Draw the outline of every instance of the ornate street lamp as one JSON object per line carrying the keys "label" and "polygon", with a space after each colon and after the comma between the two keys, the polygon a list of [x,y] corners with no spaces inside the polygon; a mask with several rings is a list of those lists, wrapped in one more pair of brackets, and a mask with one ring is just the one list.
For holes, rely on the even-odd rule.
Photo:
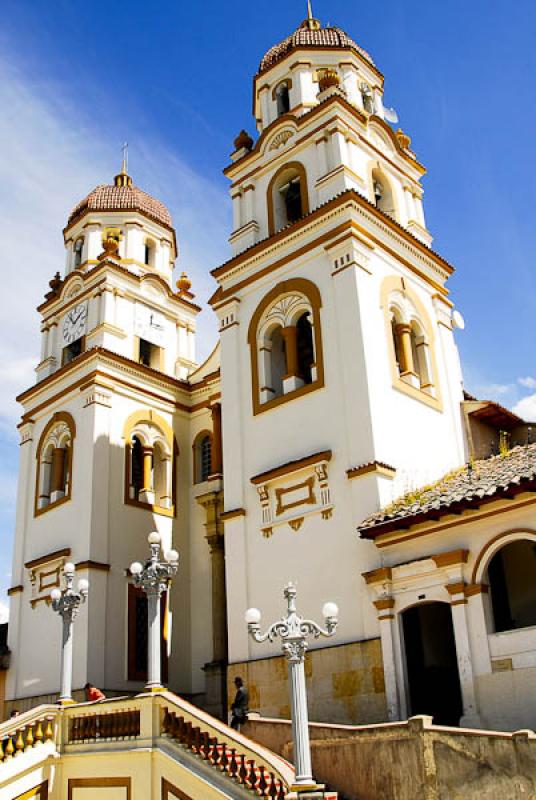
{"label": "ornate street lamp", "polygon": [[75,571],[75,565],[69,562],[64,565],[63,573],[65,580],[65,588],[62,592],[59,588],[53,589],[51,593],[52,607],[63,619],[62,642],[60,692],[59,703],[64,705],[74,702],[72,696],[72,672],[73,650],[73,622],[77,615],[81,605],[85,602],[88,594],[89,582],[85,579],[81,579],[78,583],[78,591],[72,590]]}
{"label": "ornate street lamp", "polygon": [[139,562],[133,562],[129,568],[134,580],[134,585],[142,589],[147,596],[148,608],[148,680],[145,688],[149,691],[157,691],[161,689],[161,598],[163,593],[168,590],[172,577],[176,574],[178,567],[179,554],[174,550],[168,551],[165,555],[165,561],[160,561],[161,537],[159,533],[154,532],[149,535],[148,540],[151,550],[151,555],[144,565]]}
{"label": "ornate street lamp", "polygon": [[296,611],[296,586],[290,582],[284,589],[284,595],[287,601],[287,616],[271,625],[265,633],[261,634],[260,624],[261,613],[258,609],[250,608],[246,613],[245,617],[250,635],[258,642],[273,641],[279,636],[282,641],[282,649],[288,660],[289,686],[296,780],[297,785],[315,785],[312,774],[305,675],[304,667],[305,653],[308,647],[306,635],[330,637],[334,634],[338,621],[338,609],[335,603],[329,602],[324,605],[322,610],[326,628],[322,628],[313,621],[301,618]]}

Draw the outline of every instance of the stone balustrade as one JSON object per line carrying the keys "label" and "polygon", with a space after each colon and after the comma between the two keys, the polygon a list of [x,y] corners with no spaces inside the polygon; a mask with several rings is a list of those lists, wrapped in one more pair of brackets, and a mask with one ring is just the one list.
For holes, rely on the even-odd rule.
{"label": "stone balustrade", "polygon": [[26,720],[29,715],[24,715],[24,719],[15,718],[9,721],[11,729],[5,724],[0,727],[0,762],[4,762],[44,743],[55,740],[54,714],[49,714]]}

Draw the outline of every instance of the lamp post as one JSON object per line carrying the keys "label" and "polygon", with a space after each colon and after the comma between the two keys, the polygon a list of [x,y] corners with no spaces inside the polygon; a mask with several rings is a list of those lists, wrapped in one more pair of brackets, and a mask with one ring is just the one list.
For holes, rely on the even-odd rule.
{"label": "lamp post", "polygon": [[134,580],[134,585],[142,589],[147,596],[148,610],[148,678],[145,689],[149,691],[157,691],[162,688],[161,679],[161,617],[160,602],[163,592],[167,591],[173,575],[177,572],[179,555],[175,550],[168,551],[165,555],[165,561],[160,561],[161,537],[156,531],[149,535],[148,540],[151,550],[151,555],[144,565],[139,562],[133,562],[129,568]]}
{"label": "lamp post", "polygon": [[89,584],[86,579],[80,579],[77,592],[73,590],[75,565],[69,562],[64,565],[63,571],[65,582],[65,588],[62,592],[58,587],[51,591],[52,608],[63,618],[62,638],[61,670],[59,703],[65,705],[73,702],[72,695],[73,630],[73,623],[81,606],[87,599]]}
{"label": "lamp post", "polygon": [[305,653],[308,647],[307,633],[317,638],[321,636],[329,637],[334,634],[338,621],[338,609],[335,603],[327,602],[322,609],[326,627],[322,628],[313,621],[302,618],[296,611],[296,586],[290,582],[284,589],[284,595],[287,601],[287,615],[270,626],[263,635],[260,628],[261,613],[258,609],[250,608],[246,613],[245,618],[250,634],[256,642],[273,641],[279,636],[282,641],[282,649],[288,661],[289,685],[293,742],[297,786],[306,786],[315,785],[312,775],[305,674],[304,667]]}

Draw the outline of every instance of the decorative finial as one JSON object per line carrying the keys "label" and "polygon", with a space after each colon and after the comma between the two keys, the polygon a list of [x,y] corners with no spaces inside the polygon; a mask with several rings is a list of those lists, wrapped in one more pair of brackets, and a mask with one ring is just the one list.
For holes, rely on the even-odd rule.
{"label": "decorative finial", "polygon": [[311,0],[307,0],[307,19],[301,24],[300,28],[306,28],[310,30],[319,30],[321,27],[320,21],[313,16],[313,13]]}
{"label": "decorative finial", "polygon": [[121,173],[127,175],[128,173],[128,144],[129,143],[125,142],[122,148],[123,156]]}
{"label": "decorative finial", "polygon": [[181,297],[185,297],[191,300],[195,295],[190,291],[192,283],[184,270],[176,283],[177,289],[177,294]]}
{"label": "decorative finial", "polygon": [[245,149],[251,151],[253,147],[254,142],[250,135],[243,129],[234,141],[235,150]]}
{"label": "decorative finial", "polygon": [[49,300],[57,296],[61,287],[63,284],[63,282],[58,271],[52,279],[49,283],[50,291],[45,294],[45,299]]}
{"label": "decorative finial", "polygon": [[122,147],[122,153],[123,153],[121,170],[119,174],[115,176],[114,180],[115,186],[120,187],[128,187],[132,186],[132,178],[128,174],[128,144],[129,143],[125,142]]}
{"label": "decorative finial", "polygon": [[97,257],[98,262],[110,259],[119,259],[119,241],[112,236],[109,236],[103,240],[103,250]]}

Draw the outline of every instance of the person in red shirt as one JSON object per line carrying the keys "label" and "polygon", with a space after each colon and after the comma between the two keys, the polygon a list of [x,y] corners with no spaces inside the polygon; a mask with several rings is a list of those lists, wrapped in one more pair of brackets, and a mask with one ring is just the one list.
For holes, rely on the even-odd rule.
{"label": "person in red shirt", "polygon": [[89,702],[102,700],[106,698],[105,694],[100,690],[88,682],[85,686],[86,700]]}

